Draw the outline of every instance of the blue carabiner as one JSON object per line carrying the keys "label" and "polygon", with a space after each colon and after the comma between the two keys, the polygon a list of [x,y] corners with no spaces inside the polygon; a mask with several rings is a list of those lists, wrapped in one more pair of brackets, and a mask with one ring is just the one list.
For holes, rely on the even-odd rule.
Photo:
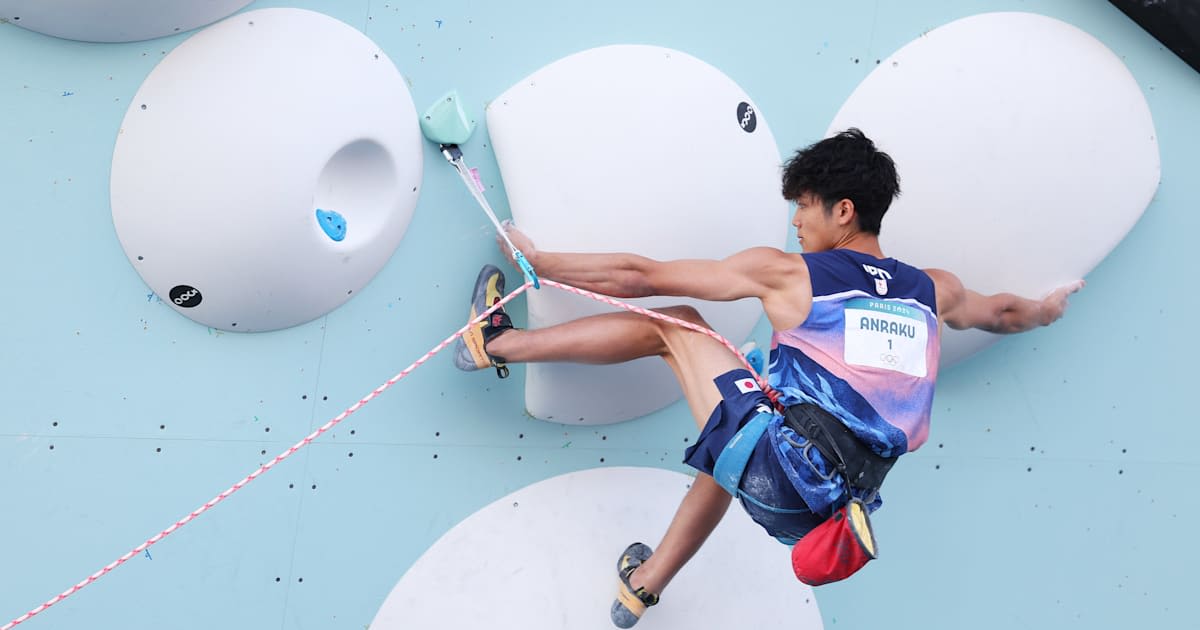
{"label": "blue carabiner", "polygon": [[764,354],[761,349],[756,347],[745,354],[747,361],[758,375],[762,375],[764,372],[765,363]]}
{"label": "blue carabiner", "polygon": [[512,254],[514,259],[523,272],[526,280],[532,282],[534,289],[540,289],[540,282],[532,266],[519,250],[513,249]]}

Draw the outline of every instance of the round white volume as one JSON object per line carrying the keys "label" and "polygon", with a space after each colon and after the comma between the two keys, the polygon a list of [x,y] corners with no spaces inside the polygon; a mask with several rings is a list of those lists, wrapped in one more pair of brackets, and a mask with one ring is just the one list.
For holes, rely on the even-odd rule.
{"label": "round white volume", "polygon": [[[490,504],[453,527],[416,560],[391,591],[369,627],[373,630],[398,630],[404,628],[488,628],[496,630],[612,630],[609,609],[616,592],[618,556],[627,545],[639,541],[656,546],[693,478],[684,474],[651,468],[617,467],[577,471],[535,483]],[[823,624],[813,589],[799,582],[792,573],[790,549],[771,538],[740,509],[732,508],[696,556],[680,571],[659,604],[649,609],[640,623],[652,628],[777,628],[820,630]],[[754,600],[754,605],[724,605]]]}
{"label": "round white volume", "polygon": [[113,219],[119,239],[135,269],[160,298],[186,316],[211,327],[236,331],[269,331],[310,321],[336,308],[369,282],[395,251],[414,213],[422,171],[422,142],[414,106],[402,76],[377,46],[357,30],[322,14],[296,9],[269,9],[244,13],[201,31],[172,51],[150,74],[130,105],[114,150],[111,187]]}
{"label": "round white volume", "polygon": [[[713,67],[687,54],[659,47],[622,45],[588,50],[560,60],[533,73],[491,101],[486,118],[516,224],[543,250],[590,252],[629,251],[655,258],[720,258],[752,246],[785,246],[789,209],[780,194],[780,154],[761,111],[737,84]],[[610,423],[641,416],[672,403],[682,395],[669,369],[657,358],[617,365],[531,364],[526,369],[526,407],[532,416],[564,423]],[[676,297],[634,301],[643,306],[693,303],[718,332],[740,345],[762,314],[757,300],[708,304]],[[553,289],[527,293],[530,327],[542,327],[614,308]]]}
{"label": "round white volume", "polygon": [[[1074,26],[1044,16],[1027,13],[990,13],[965,18],[930,31],[883,61],[852,94],[830,125],[828,134],[858,126],[896,160],[904,192],[884,219],[881,240],[885,253],[921,267],[941,267],[959,274],[965,285],[983,293],[1007,291],[1034,298],[1088,273],[1123,239],[1150,203],[1159,182],[1160,162],[1152,116],[1139,86],[1119,58],[1099,41]],[[942,365],[948,365],[986,346],[998,337],[987,333],[946,330],[942,346]]]}
{"label": "round white volume", "polygon": [[227,16],[248,5],[250,0],[0,0],[0,17],[15,25],[56,37],[92,42],[128,42],[156,38],[194,29]]}

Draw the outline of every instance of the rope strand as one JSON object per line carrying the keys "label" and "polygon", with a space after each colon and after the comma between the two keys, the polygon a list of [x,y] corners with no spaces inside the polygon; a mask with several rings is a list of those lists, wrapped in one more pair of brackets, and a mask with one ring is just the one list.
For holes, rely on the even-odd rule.
{"label": "rope strand", "polygon": [[[227,489],[117,559],[60,594],[8,623],[0,626],[0,630],[9,630],[37,615],[91,584],[184,526],[236,492],[334,427],[419,367],[497,310],[532,286],[532,282],[527,281],[448,337],[420,358],[304,438]],[[765,379],[758,374],[735,346],[716,332],[702,326],[647,309],[620,301],[614,298],[542,278],[542,283],[579,295],[663,321],[673,323],[716,339],[738,356],[746,367],[755,377],[764,391],[778,408],[778,393],[769,387]]]}
{"label": "rope strand", "polygon": [[771,401],[778,411],[783,412],[779,402],[780,393],[771,388],[766,378],[757,372],[737,347],[730,341],[711,329],[655,311],[624,302],[608,296],[543,278],[541,283],[578,295],[586,297],[620,308],[644,315],[659,320],[669,322],[708,336],[718,341],[736,355],[742,363],[753,376],[763,391]]}
{"label": "rope strand", "polygon": [[378,387],[338,415],[292,446],[198,508],[114,561],[50,600],[8,623],[0,626],[0,630],[9,630],[58,603],[94,582],[207,511],[332,428],[375,398],[453,342],[473,326],[479,324],[493,312],[529,288],[528,283],[520,287],[479,315],[413,363]]}

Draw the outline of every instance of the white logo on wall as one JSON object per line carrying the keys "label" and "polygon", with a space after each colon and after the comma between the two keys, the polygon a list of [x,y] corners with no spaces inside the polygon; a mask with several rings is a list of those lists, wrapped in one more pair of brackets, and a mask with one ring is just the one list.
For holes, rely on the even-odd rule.
{"label": "white logo on wall", "polygon": [[201,302],[203,298],[198,290],[188,285],[177,285],[170,290],[169,295],[170,300],[176,305],[182,308],[192,308],[198,306]]}
{"label": "white logo on wall", "polygon": [[886,270],[880,269],[871,265],[863,264],[863,268],[867,273],[875,278],[875,286],[876,292],[880,295],[886,295],[888,291],[887,281],[893,278]]}
{"label": "white logo on wall", "polygon": [[748,133],[752,133],[756,129],[757,123],[755,110],[748,102],[740,102],[737,111],[737,117],[741,128]]}

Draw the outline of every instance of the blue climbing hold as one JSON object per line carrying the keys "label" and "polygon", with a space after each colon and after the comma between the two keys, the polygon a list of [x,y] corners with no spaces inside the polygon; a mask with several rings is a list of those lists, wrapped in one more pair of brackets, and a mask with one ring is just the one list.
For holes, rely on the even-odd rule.
{"label": "blue climbing hold", "polygon": [[317,209],[316,214],[317,220],[320,226],[327,236],[334,241],[341,241],[345,238],[347,227],[344,217],[337,212]]}
{"label": "blue climbing hold", "polygon": [[756,347],[752,349],[745,355],[748,362],[757,374],[764,374],[765,362],[764,354],[761,349]]}

